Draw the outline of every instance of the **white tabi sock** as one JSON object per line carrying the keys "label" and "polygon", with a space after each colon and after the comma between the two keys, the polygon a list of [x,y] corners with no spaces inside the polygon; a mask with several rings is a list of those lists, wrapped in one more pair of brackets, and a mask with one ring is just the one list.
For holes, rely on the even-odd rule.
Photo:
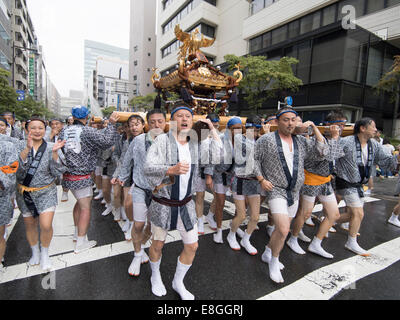
{"label": "white tabi sock", "polygon": [[159,297],[165,296],[167,293],[166,289],[164,285],[161,277],[160,270],[161,259],[157,262],[150,262],[152,273],[151,279],[152,291],[153,294]]}
{"label": "white tabi sock", "polygon": [[305,224],[309,226],[314,227],[315,225],[311,217],[309,218],[305,221]]}
{"label": "white tabi sock", "polygon": [[51,269],[52,268],[52,264],[49,255],[49,248],[41,247],[41,257],[40,262],[42,270],[47,271]]}
{"label": "white tabi sock", "polygon": [[394,214],[393,212],[392,215],[390,219],[387,221],[391,224],[395,226],[400,227],[400,222],[398,218],[399,218],[399,216]]}
{"label": "white tabi sock", "polygon": [[214,219],[214,215],[215,217],[214,213],[210,212],[209,213],[209,214],[205,216],[206,219],[208,223],[210,228],[213,230],[217,230],[217,226],[215,221]]}
{"label": "white tabi sock", "polygon": [[121,217],[123,221],[127,221],[128,219],[126,215],[126,212],[124,207],[121,207]]}
{"label": "white tabi sock", "polygon": [[217,229],[217,233],[215,234],[214,234],[213,238],[215,243],[222,244],[223,244],[222,229]]}
{"label": "white tabi sock", "polygon": [[111,203],[106,203],[106,209],[102,214],[102,216],[107,216],[112,212],[113,208]]}
{"label": "white tabi sock", "polygon": [[298,237],[301,241],[308,243],[311,243],[311,239],[306,236],[303,231],[304,230],[301,230]]}
{"label": "white tabi sock", "polygon": [[345,248],[359,255],[364,256],[369,256],[370,254],[365,250],[360,247],[357,242],[357,238],[356,237],[354,238],[349,235],[348,238],[348,240],[345,246]]}
{"label": "white tabi sock", "polygon": [[240,251],[241,248],[238,242],[237,241],[236,237],[236,233],[234,233],[231,231],[230,231],[227,237],[228,244],[229,244],[232,250],[236,251]]}
{"label": "white tabi sock", "polygon": [[202,218],[198,218],[198,234],[203,235],[204,233],[204,217],[200,217]]}
{"label": "white tabi sock", "polygon": [[300,246],[298,243],[298,237],[296,237],[292,235],[288,241],[287,240],[287,245],[296,253],[300,255],[305,255],[306,253]]}
{"label": "white tabi sock", "polygon": [[30,260],[29,261],[29,265],[31,266],[35,266],[40,264],[40,254],[39,243],[36,245],[31,247],[32,252],[32,256]]}
{"label": "white tabi sock", "polygon": [[173,289],[179,294],[182,300],[195,300],[195,296],[188,291],[187,291],[185,287],[183,282],[184,278],[191,267],[191,265],[185,265],[180,262],[178,257],[178,259],[176,271],[172,285]]}
{"label": "white tabi sock", "polygon": [[275,226],[273,226],[267,225],[267,233],[269,236],[270,237],[271,237],[275,229]]}
{"label": "white tabi sock", "polygon": [[135,252],[134,258],[128,270],[129,275],[137,277],[140,275],[140,270],[142,262],[142,259],[144,251],[143,249],[138,253]]}
{"label": "white tabi sock", "polygon": [[269,264],[269,272],[271,280],[277,283],[284,283],[284,280],[281,273],[279,263],[279,257],[273,257],[272,255],[271,261]]}
{"label": "white tabi sock", "polygon": [[308,248],[308,252],[309,251],[316,254],[328,259],[332,259],[335,257],[331,254],[330,254],[323,249],[321,245],[322,241],[316,237],[315,236],[312,242]]}
{"label": "white tabi sock", "polygon": [[[272,251],[267,245],[265,251],[262,256],[262,261],[265,263],[269,264],[271,262],[272,256]],[[282,270],[286,267],[281,263],[279,263],[279,267],[281,271]]]}
{"label": "white tabi sock", "polygon": [[119,222],[121,219],[121,207],[117,208],[113,208],[113,212],[114,220],[115,222]]}
{"label": "white tabi sock", "polygon": [[248,234],[247,231],[244,234],[244,236],[241,242],[240,241],[241,246],[243,246],[248,253],[253,256],[257,255],[258,252],[256,248],[251,245],[250,240],[251,235]]}

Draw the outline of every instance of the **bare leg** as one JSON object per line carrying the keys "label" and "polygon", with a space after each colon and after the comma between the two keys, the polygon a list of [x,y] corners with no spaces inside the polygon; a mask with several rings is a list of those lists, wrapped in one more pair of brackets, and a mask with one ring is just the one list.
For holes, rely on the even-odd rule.
{"label": "bare leg", "polygon": [[5,226],[3,225],[4,226],[0,226],[0,265],[1,267],[1,262],[4,256],[6,248],[6,242],[4,238],[5,230]]}

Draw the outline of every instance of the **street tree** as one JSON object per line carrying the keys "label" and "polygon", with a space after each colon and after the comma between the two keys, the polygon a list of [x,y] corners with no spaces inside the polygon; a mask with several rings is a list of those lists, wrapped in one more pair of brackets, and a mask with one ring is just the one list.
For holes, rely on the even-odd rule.
{"label": "street tree", "polygon": [[302,80],[295,77],[292,67],[300,62],[296,59],[291,57],[284,57],[279,60],[268,60],[266,56],[251,56],[251,55],[240,57],[233,55],[226,55],[225,60],[228,64],[230,70],[234,70],[236,65],[240,64],[244,77],[240,84],[239,89],[244,95],[244,98],[251,109],[261,109],[263,104],[270,98],[277,98],[278,92],[286,91],[289,92],[297,92],[299,88],[303,83]]}
{"label": "street tree", "polygon": [[[391,101],[395,104],[393,119],[396,121],[399,115],[400,103],[400,55],[394,56],[394,61],[392,66],[390,70],[385,74],[383,76],[375,87],[377,94],[385,93],[389,93]],[[392,132],[392,136],[395,137],[396,126],[393,126]]]}
{"label": "street tree", "polygon": [[141,110],[148,111],[153,109],[154,107],[154,101],[157,96],[157,93],[152,93],[145,96],[138,96],[129,101],[129,106],[134,107],[135,111],[139,111]]}
{"label": "street tree", "polygon": [[17,97],[18,97],[17,93],[9,83],[9,79],[10,73],[4,70],[5,69],[0,69],[0,113],[2,113],[6,111],[10,111],[15,112],[16,110]]}
{"label": "street tree", "polygon": [[102,109],[103,116],[108,118],[113,112],[117,111],[117,108],[114,106],[113,106],[106,108]]}

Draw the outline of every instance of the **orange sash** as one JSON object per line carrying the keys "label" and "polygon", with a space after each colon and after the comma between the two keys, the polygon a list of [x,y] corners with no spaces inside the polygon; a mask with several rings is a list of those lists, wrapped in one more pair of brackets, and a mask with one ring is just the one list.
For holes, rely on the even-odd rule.
{"label": "orange sash", "polygon": [[5,174],[13,174],[17,172],[19,166],[19,162],[17,161],[16,161],[9,166],[6,166],[0,167],[0,171],[1,171]]}
{"label": "orange sash", "polygon": [[306,170],[305,171],[305,181],[304,183],[305,185],[316,186],[322,185],[328,183],[332,180],[332,176],[324,177],[311,173]]}

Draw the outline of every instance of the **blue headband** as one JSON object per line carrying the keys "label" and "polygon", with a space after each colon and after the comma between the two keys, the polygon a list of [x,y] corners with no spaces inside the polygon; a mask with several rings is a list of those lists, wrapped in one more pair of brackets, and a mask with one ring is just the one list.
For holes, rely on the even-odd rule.
{"label": "blue headband", "polygon": [[297,117],[298,115],[298,113],[294,110],[288,110],[284,111],[278,114],[276,117],[278,119],[283,115],[287,113],[294,113]]}
{"label": "blue headband", "polygon": [[229,128],[235,125],[240,124],[242,125],[242,120],[240,118],[236,117],[233,118],[228,121],[227,126]]}
{"label": "blue headband", "polygon": [[269,120],[264,121],[264,124],[266,124],[274,120],[278,120],[277,119],[275,116],[274,118],[270,118]]}
{"label": "blue headband", "polygon": [[210,119],[211,122],[215,123],[219,123],[220,121],[220,119]]}
{"label": "blue headband", "polygon": [[247,123],[249,124],[246,124],[246,128],[250,128],[254,127],[258,129],[260,129],[263,127],[260,125],[255,124],[251,123]]}
{"label": "blue headband", "polygon": [[183,107],[178,107],[172,111],[171,115],[171,119],[172,119],[175,113],[181,110],[185,110],[189,111],[192,115],[193,117],[194,115],[194,114],[193,110],[187,107],[181,106]]}

